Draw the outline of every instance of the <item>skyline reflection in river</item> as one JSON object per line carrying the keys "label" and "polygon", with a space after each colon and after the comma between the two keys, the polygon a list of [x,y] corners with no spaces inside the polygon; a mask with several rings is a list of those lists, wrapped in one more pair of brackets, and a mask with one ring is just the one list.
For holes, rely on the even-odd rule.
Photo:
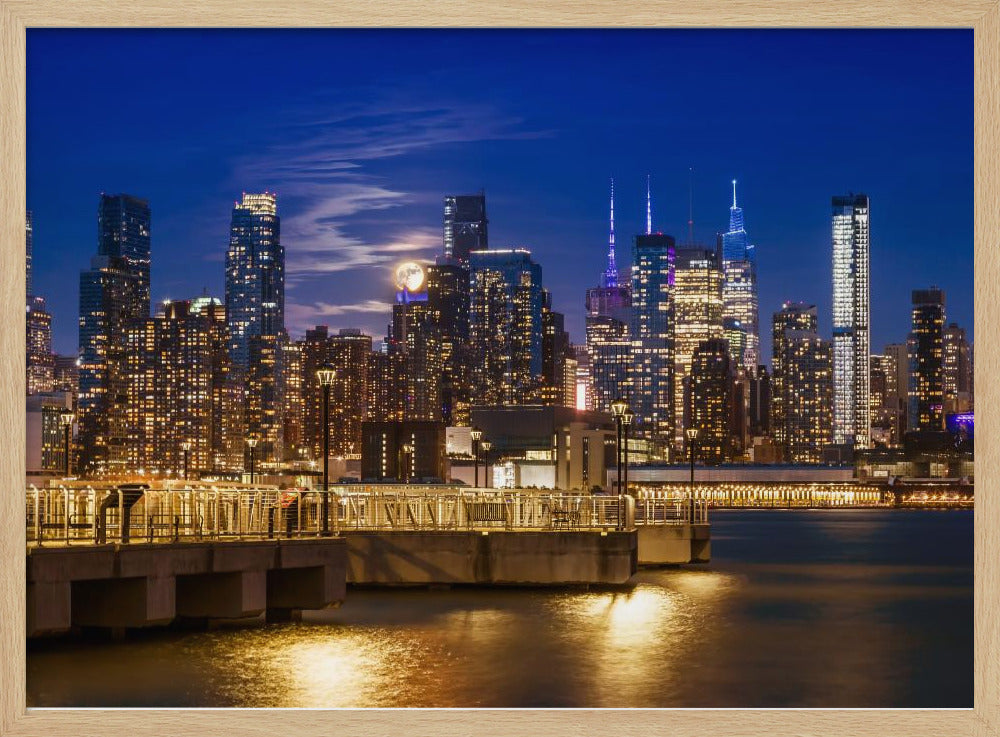
{"label": "skyline reflection in river", "polygon": [[144,632],[121,643],[49,641],[29,645],[27,698],[32,706],[483,707],[753,707],[893,707],[969,707],[972,700],[972,512],[841,511],[725,512],[713,516],[713,562],[707,566],[640,571],[629,590],[531,589],[351,590],[343,608],[306,614],[301,624],[237,625],[200,633]]}

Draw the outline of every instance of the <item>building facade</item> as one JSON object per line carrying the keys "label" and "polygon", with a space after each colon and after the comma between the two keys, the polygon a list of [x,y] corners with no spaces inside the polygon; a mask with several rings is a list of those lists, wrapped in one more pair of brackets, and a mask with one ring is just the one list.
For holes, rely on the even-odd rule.
{"label": "building facade", "polygon": [[943,382],[945,409],[945,414],[970,412],[973,408],[973,374],[970,348],[964,329],[955,323],[951,323],[944,329],[943,340]]}
{"label": "building facade", "polygon": [[531,258],[530,252],[523,248],[471,252],[470,340],[473,357],[473,404],[505,405],[538,402],[543,368],[542,341],[542,269]]}
{"label": "building facade", "polygon": [[723,463],[730,459],[732,422],[732,409],[734,397],[734,373],[727,340],[717,338],[704,341],[696,348],[692,356],[690,378],[691,394],[690,427],[698,429],[696,460],[712,465]]}
{"label": "building facade", "polygon": [[832,198],[834,400],[834,442],[866,449],[870,444],[870,205],[868,195],[847,195]]}
{"label": "building facade", "polygon": [[908,421],[910,430],[928,430],[941,431],[944,427],[944,348],[945,296],[943,291],[935,287],[927,289],[913,290],[912,295],[912,325],[908,343],[909,373],[909,398]]}
{"label": "building facade", "polygon": [[443,224],[444,254],[445,258],[468,266],[471,252],[488,249],[488,221],[486,213],[486,199],[484,191],[474,195],[447,195],[444,200],[444,219]]}
{"label": "building facade", "polygon": [[28,296],[26,308],[26,391],[28,395],[54,391],[54,356],[52,350],[52,334],[51,315],[47,311],[44,298],[37,296]]}
{"label": "building facade", "polygon": [[723,319],[731,327],[728,336],[731,355],[748,376],[755,371],[759,360],[759,302],[757,280],[755,246],[750,243],[745,227],[743,210],[737,205],[736,192],[736,180],[733,180],[733,201],[730,209],[729,230],[722,235],[723,255]]}

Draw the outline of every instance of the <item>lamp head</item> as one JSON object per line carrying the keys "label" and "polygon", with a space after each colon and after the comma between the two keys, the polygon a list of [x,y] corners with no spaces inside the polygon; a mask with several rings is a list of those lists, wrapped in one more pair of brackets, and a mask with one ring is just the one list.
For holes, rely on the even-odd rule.
{"label": "lamp head", "polygon": [[631,425],[633,421],[635,416],[631,409],[627,409],[622,416],[622,421],[625,426]]}
{"label": "lamp head", "polygon": [[487,452],[491,449],[492,445],[491,441],[487,440],[483,440],[481,444],[482,449],[486,452]]}
{"label": "lamp head", "polygon": [[181,449],[185,451],[190,451],[193,444],[189,441],[183,441],[181,444]]}
{"label": "lamp head", "polygon": [[699,428],[689,428],[685,431],[688,439],[694,441],[692,440],[696,440],[699,434]]}
{"label": "lamp head", "polygon": [[258,442],[257,438],[252,437],[247,439],[247,444],[251,449],[257,447],[255,446],[259,443]]}
{"label": "lamp head", "polygon": [[317,377],[321,386],[330,386],[334,381],[336,374],[336,370],[328,365],[326,365],[317,370]]}
{"label": "lamp head", "polygon": [[475,441],[481,440],[483,435],[483,431],[477,427],[473,427],[470,433],[471,438]]}
{"label": "lamp head", "polygon": [[63,425],[67,426],[71,425],[75,418],[75,415],[71,412],[65,412],[60,414],[60,418]]}
{"label": "lamp head", "polygon": [[620,419],[624,414],[628,408],[628,404],[624,399],[618,398],[611,403],[610,407],[613,415],[616,419]]}

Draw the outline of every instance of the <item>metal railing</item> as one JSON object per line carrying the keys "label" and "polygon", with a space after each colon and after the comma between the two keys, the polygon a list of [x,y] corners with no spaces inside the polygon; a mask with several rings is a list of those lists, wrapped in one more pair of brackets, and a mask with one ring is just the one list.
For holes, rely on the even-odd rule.
{"label": "metal railing", "polygon": [[[317,537],[323,534],[323,491],[184,486],[154,489],[126,486],[64,486],[27,489],[25,515],[28,544],[108,544]],[[405,530],[559,530],[570,531],[628,529],[636,525],[665,525],[707,522],[707,506],[702,500],[674,499],[635,499],[631,497],[517,490],[474,490],[356,485],[330,490],[328,530],[332,534],[350,531]]]}

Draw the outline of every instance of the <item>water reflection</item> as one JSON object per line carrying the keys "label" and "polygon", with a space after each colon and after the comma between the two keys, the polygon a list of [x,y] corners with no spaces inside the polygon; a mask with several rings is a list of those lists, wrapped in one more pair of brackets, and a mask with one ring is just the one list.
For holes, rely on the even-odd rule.
{"label": "water reflection", "polygon": [[[558,707],[673,706],[970,706],[972,685],[971,515],[949,512],[891,517],[893,511],[855,512],[717,514],[711,567],[641,571],[631,589],[611,591],[520,589],[352,590],[343,608],[308,614],[303,623],[277,626],[238,626],[197,633],[149,632],[119,644],[32,642],[28,660],[28,700],[32,706]],[[935,539],[933,552],[921,541]]]}

